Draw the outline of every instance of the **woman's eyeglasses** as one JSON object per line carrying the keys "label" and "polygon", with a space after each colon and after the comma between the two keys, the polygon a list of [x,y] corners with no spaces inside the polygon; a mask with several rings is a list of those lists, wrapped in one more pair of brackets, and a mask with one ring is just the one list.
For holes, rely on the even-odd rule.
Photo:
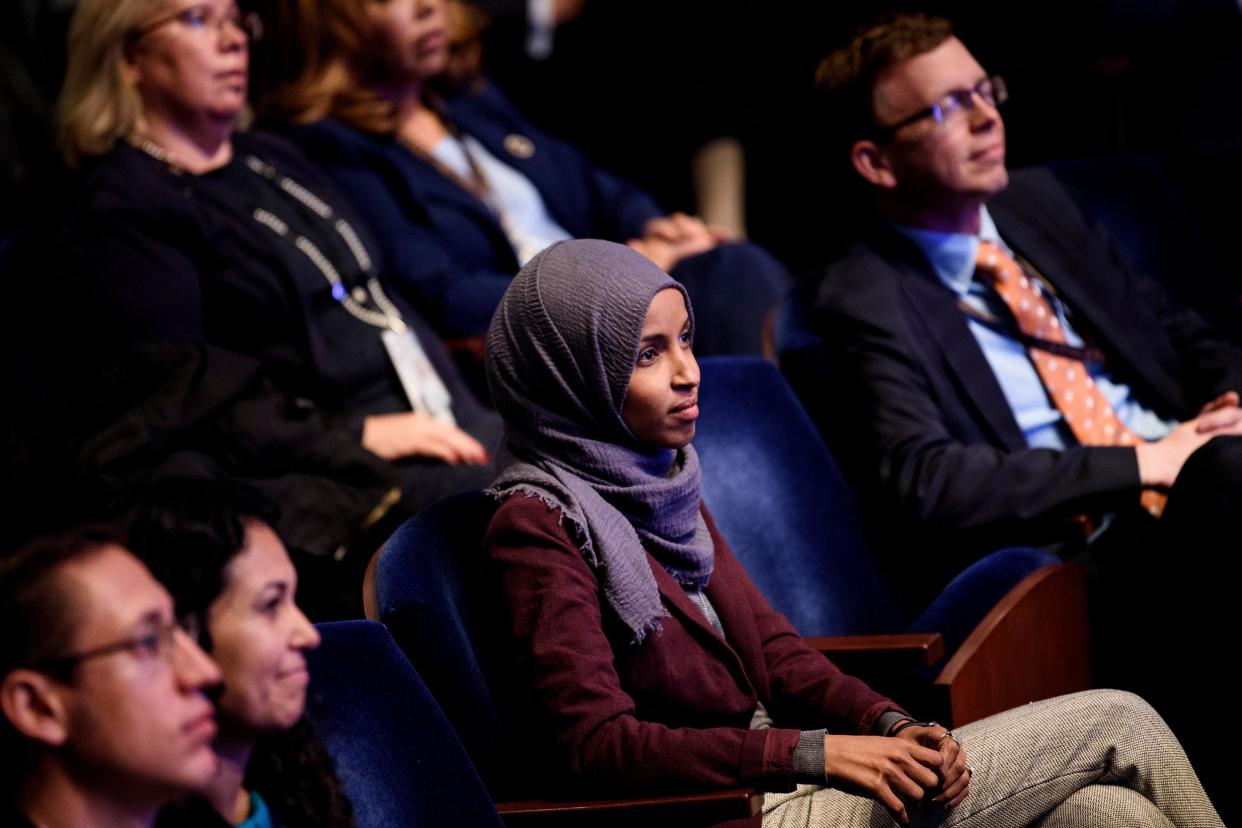
{"label": "woman's eyeglasses", "polygon": [[261,19],[254,13],[243,14],[234,6],[222,12],[208,4],[195,4],[158,18],[132,32],[131,40],[136,41],[171,23],[177,23],[194,32],[203,34],[214,33],[217,37],[223,35],[227,29],[238,31],[251,40],[258,40],[262,34]]}

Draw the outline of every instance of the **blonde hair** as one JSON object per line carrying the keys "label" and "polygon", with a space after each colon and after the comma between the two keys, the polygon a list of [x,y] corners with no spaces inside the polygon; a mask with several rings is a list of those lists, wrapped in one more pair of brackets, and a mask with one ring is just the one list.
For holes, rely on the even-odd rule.
{"label": "blonde hair", "polygon": [[71,20],[68,35],[68,57],[65,81],[56,106],[60,147],[67,163],[75,167],[84,156],[102,155],[110,151],[116,142],[137,132],[142,120],[142,103],[138,92],[126,76],[126,50],[135,32],[158,12],[166,0],[81,0]]}

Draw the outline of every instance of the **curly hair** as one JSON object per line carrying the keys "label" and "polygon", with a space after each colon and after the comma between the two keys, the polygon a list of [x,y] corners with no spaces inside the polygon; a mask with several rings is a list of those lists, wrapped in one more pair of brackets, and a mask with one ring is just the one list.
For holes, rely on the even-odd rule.
{"label": "curly hair", "polygon": [[[266,734],[256,742],[245,776],[245,785],[250,790],[258,792],[285,828],[354,828],[352,807],[332,768],[332,761],[316,736],[310,721],[304,718],[290,729]],[[162,808],[155,828],[225,828],[229,825],[205,799],[196,798]]]}
{"label": "curly hair", "polygon": [[351,803],[345,794],[335,773],[332,760],[317,737],[311,722],[304,717],[290,729],[266,734],[257,741],[246,775],[246,782],[251,789],[259,791],[288,828],[350,828],[354,823]]}

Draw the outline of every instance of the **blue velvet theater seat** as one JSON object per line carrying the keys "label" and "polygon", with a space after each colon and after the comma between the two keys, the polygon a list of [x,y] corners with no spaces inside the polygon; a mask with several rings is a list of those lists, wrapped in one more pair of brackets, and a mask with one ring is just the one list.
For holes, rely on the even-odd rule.
{"label": "blue velvet theater seat", "polygon": [[695,443],[702,464],[704,498],[734,552],[775,607],[785,614],[804,635],[855,635],[882,632],[939,632],[944,637],[946,656],[951,655],[989,611],[1014,586],[1039,568],[1061,562],[1054,554],[1031,548],[1005,549],[983,558],[960,574],[920,615],[902,606],[894,589],[884,580],[865,543],[856,501],[840,470],[799,401],[775,366],[756,358],[720,357],[701,360],[700,419]]}
{"label": "blue velvet theater seat", "polygon": [[[818,640],[814,643],[848,670],[858,672],[907,703],[957,726],[1028,701],[1091,687],[1090,659],[1083,572],[1043,550],[1019,547],[997,551],[977,561],[956,576],[926,607],[906,607],[880,571],[865,543],[858,508],[848,485],[805,410],[774,366],[753,358],[722,357],[701,360],[700,418],[695,442],[703,468],[703,496],[734,552],[775,607],[786,615],[805,637],[869,636],[869,640]],[[860,651],[871,648],[873,655],[895,654],[914,639],[924,648],[915,662],[876,660]],[[930,633],[939,634],[944,649],[939,657]]]}
{"label": "blue velvet theater seat", "polygon": [[488,590],[482,567],[482,537],[497,504],[490,497],[477,492],[456,495],[432,505],[402,525],[377,555],[367,579],[368,611],[378,615],[424,678],[456,730],[507,821],[551,823],[560,826],[678,825],[687,828],[721,824],[758,826],[762,794],[748,788],[636,799],[583,800],[549,782],[535,765],[506,761],[506,723],[527,719],[525,707],[513,709],[513,699],[527,697],[508,684],[497,619],[489,613]]}
{"label": "blue velvet theater seat", "polygon": [[456,826],[463,828],[499,828],[503,825],[479,776],[436,701],[383,625],[366,620],[318,624],[323,639],[320,647],[308,654],[311,682],[308,695],[308,715],[332,757],[353,806],[358,828],[400,828]]}
{"label": "blue velvet theater seat", "polygon": [[483,591],[482,536],[496,507],[495,501],[479,491],[451,497],[432,505],[402,525],[386,543],[375,561],[374,592],[378,616],[419,670],[449,718],[484,779],[502,778],[500,751],[505,731],[495,689],[496,677],[484,671],[494,636],[480,602]]}
{"label": "blue velvet theater seat", "polygon": [[[1017,599],[1018,587],[1050,569],[1055,558],[1033,550],[1009,550],[989,557],[958,578],[918,619],[902,611],[866,552],[851,496],[811,423],[776,370],[759,359],[722,357],[703,361],[702,414],[697,442],[704,464],[704,497],[736,553],[777,608],[786,613],[806,636],[922,632],[938,632],[950,646],[933,684],[946,689],[936,708],[958,724],[1021,702],[1086,686],[1072,669],[1061,682],[1048,662],[1073,649],[1027,652],[1032,643],[1053,648],[1062,643],[1054,633],[1039,635],[1030,618],[1049,605]],[[431,688],[497,800],[524,796],[503,786],[515,775],[502,761],[506,717],[498,701],[510,697],[503,671],[487,669],[508,662],[496,656],[482,567],[481,539],[496,505],[480,492],[442,500],[403,524],[378,554],[368,578],[369,614],[383,621]],[[1070,602],[1053,610],[1069,637],[1080,635],[1083,607]],[[1006,602],[1019,604],[1018,623],[991,617]],[[953,695],[952,675],[974,680],[970,696]],[[1002,664],[997,654],[1019,657],[1027,672]],[[1037,598],[1057,583],[1027,584]],[[969,698],[970,706],[958,705],[956,697]]]}
{"label": "blue velvet theater seat", "polygon": [[1074,192],[1115,243],[1118,254],[1133,271],[1153,278],[1178,302],[1199,312],[1213,323],[1217,330],[1237,342],[1242,341],[1242,304],[1237,293],[1237,263],[1221,263],[1155,156],[1121,155],[1058,160],[1047,164],[1048,169]]}

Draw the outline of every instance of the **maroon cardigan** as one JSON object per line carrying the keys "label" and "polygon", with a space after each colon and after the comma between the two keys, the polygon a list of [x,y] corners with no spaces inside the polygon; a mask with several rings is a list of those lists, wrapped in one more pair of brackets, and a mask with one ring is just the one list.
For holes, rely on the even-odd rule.
{"label": "maroon cardigan", "polygon": [[[833,732],[867,734],[878,716],[899,707],[808,648],[788,621],[773,609],[733,555],[704,507],[717,558],[707,593],[729,639],[723,640],[679,585],[648,555],[667,615],[658,634],[649,635],[641,645],[630,644],[631,633],[608,608],[599,583],[554,511],[536,498],[514,495],[500,506],[487,530],[486,549],[504,598],[513,634],[516,679],[533,683],[544,726],[555,732],[556,758],[583,786],[605,793],[747,785],[772,790],[790,790],[794,783],[792,755],[801,730],[825,728]],[[747,728],[759,699],[780,727],[754,731]]]}

